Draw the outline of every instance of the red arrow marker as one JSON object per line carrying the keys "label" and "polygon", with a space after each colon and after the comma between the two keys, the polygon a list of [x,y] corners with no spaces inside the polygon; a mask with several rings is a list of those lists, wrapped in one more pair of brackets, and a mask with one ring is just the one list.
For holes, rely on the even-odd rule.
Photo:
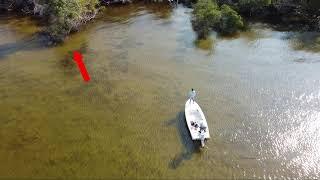
{"label": "red arrow marker", "polygon": [[76,62],[81,73],[84,80],[84,81],[88,82],[90,79],[90,78],[84,63],[83,62],[83,58],[81,54],[82,53],[80,53],[76,51],[74,51],[73,56],[74,61]]}

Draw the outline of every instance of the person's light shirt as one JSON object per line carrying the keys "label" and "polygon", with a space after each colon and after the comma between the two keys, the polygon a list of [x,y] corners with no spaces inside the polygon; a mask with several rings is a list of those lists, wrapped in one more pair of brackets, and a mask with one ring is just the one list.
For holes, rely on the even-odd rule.
{"label": "person's light shirt", "polygon": [[192,99],[194,99],[196,95],[196,94],[195,90],[191,91],[190,90],[189,97]]}

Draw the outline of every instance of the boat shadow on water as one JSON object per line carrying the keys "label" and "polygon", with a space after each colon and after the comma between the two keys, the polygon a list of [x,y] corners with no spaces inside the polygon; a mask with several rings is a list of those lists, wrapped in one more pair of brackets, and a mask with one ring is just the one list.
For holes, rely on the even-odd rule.
{"label": "boat shadow on water", "polygon": [[201,144],[200,141],[193,141],[191,138],[190,133],[188,129],[186,124],[185,115],[183,111],[182,111],[177,114],[176,118],[169,120],[167,123],[168,126],[176,126],[177,129],[179,134],[180,140],[183,146],[182,151],[174,156],[174,158],[170,160],[169,164],[169,168],[173,169],[177,169],[178,167],[182,165],[185,160],[190,160],[195,153],[201,153],[200,148]]}

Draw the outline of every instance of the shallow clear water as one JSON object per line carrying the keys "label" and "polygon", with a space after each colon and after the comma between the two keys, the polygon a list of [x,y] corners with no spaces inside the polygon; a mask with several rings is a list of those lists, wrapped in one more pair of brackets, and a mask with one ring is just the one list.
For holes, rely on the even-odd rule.
{"label": "shallow clear water", "polygon": [[[41,28],[32,19],[7,15],[0,15],[0,177],[108,177],[197,178],[279,178],[283,177],[314,178],[319,177],[320,163],[320,54],[319,33],[278,32],[263,24],[253,24],[250,31],[242,33],[233,38],[221,38],[212,33],[213,47],[209,50],[203,50],[195,46],[195,36],[190,24],[190,9],[181,7],[172,9],[158,5],[146,5],[138,4],[108,9],[80,32],[71,36],[64,45],[52,48],[44,46],[45,40],[34,33]],[[205,150],[199,150],[198,144],[191,141],[184,121],[184,107],[187,91],[192,87],[198,91],[198,101],[207,118],[212,137]],[[89,83],[84,83],[71,57],[74,50],[80,50],[84,55],[85,63],[92,78]]]}

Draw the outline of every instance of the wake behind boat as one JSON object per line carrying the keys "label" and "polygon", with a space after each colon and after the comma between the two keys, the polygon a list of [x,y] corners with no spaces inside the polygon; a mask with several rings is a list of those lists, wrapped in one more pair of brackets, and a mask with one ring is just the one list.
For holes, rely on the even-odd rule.
{"label": "wake behind boat", "polygon": [[205,140],[210,138],[210,136],[208,127],[206,119],[200,107],[196,102],[189,99],[185,104],[185,115],[188,128],[189,129],[192,140],[200,140],[201,142],[201,146],[204,147]]}

